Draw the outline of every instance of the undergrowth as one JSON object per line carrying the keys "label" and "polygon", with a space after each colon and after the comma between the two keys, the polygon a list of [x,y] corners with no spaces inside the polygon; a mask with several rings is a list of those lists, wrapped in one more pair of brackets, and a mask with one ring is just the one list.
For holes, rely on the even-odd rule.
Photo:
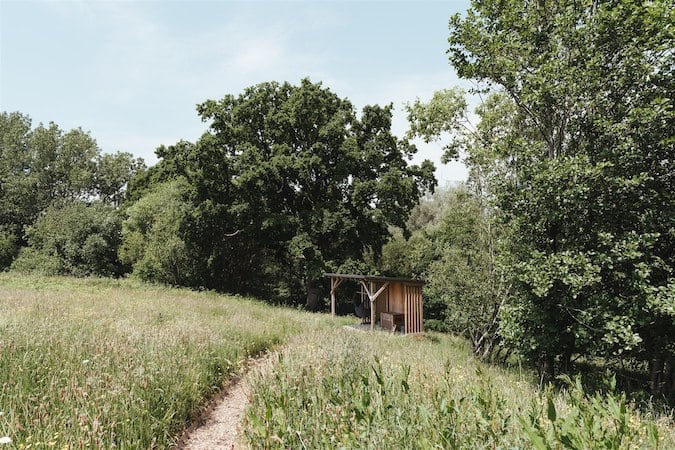
{"label": "undergrowth", "polygon": [[348,448],[371,449],[392,448],[437,449],[456,448],[501,448],[576,449],[673,448],[674,443],[672,418],[643,414],[626,403],[625,396],[610,392],[588,397],[579,383],[568,379],[568,388],[556,391],[549,388],[541,393],[529,373],[515,373],[475,362],[462,342],[447,336],[436,337],[432,340],[394,337],[376,333],[335,332],[329,335],[323,332],[288,347],[280,356],[271,370],[259,376],[254,385],[252,401],[246,417],[246,436],[251,448]]}

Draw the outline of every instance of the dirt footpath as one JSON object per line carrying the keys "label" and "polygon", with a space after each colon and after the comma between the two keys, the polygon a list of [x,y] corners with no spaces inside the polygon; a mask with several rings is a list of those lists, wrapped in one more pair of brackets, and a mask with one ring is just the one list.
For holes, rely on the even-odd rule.
{"label": "dirt footpath", "polygon": [[250,391],[250,383],[254,375],[270,366],[272,359],[276,356],[277,352],[269,352],[258,358],[252,359],[247,365],[247,369],[243,375],[232,380],[228,386],[212,402],[205,412],[182,437],[177,448],[185,450],[197,450],[236,449],[244,447],[241,438],[241,424],[247,404]]}

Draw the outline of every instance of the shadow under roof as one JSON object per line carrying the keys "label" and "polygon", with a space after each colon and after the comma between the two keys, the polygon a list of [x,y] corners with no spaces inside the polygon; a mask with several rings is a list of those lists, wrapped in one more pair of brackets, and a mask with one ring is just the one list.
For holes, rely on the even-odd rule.
{"label": "shadow under roof", "polygon": [[329,278],[337,278],[347,280],[357,280],[379,282],[400,282],[412,284],[423,285],[424,283],[422,280],[396,277],[392,277],[369,275],[351,274],[329,273],[324,273],[323,276]]}

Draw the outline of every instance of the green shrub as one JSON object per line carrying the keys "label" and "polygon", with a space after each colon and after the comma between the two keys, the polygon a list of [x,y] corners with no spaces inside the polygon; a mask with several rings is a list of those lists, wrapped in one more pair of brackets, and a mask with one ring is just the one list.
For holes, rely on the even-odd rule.
{"label": "green shrub", "polygon": [[565,402],[562,413],[556,407],[554,399],[550,390],[543,396],[544,400],[533,402],[529,415],[520,415],[518,418],[533,448],[544,450],[556,448],[577,449],[585,449],[589,448],[615,450],[630,448],[662,448],[658,429],[652,421],[636,421],[636,412],[627,404],[625,393],[618,394],[614,392],[615,383],[612,379],[612,389],[606,394],[596,393],[592,395],[587,395],[578,377],[574,382],[568,377],[564,377],[570,390],[561,395]]}
{"label": "green shrub", "polygon": [[6,227],[0,225],[0,271],[10,266],[12,262],[17,255],[20,249],[18,236]]}
{"label": "green shrub", "polygon": [[[449,359],[447,364],[438,363],[429,356],[448,357],[447,346],[432,345],[415,341],[346,332],[327,337],[325,333],[305,342],[316,342],[283,354],[269,373],[258,380],[254,387],[255,395],[247,415],[245,432],[252,448],[353,448],[368,449],[391,448],[490,448],[506,446],[523,446],[523,436],[517,433],[512,417],[513,401],[507,402],[505,391],[487,374],[469,367],[458,372],[456,365],[462,360]],[[466,379],[466,369],[477,374]],[[430,358],[423,360],[406,358],[413,356]]]}
{"label": "green shrub", "polygon": [[121,219],[117,210],[102,204],[88,204],[77,202],[60,206],[52,206],[45,211],[27,231],[27,235],[29,247],[23,250],[12,266],[13,269],[23,272],[34,272],[46,274],[68,274],[78,276],[96,275],[103,276],[118,276],[124,271],[117,259],[117,249],[120,243]]}
{"label": "green shrub", "polygon": [[186,183],[183,179],[162,184],[144,196],[127,210],[127,219],[123,222],[122,231],[123,242],[119,251],[120,260],[133,267],[133,274],[144,280],[164,283],[172,285],[191,285],[191,279],[194,275],[193,266],[196,262],[191,257],[186,244],[182,237],[181,228],[192,206],[185,200]]}
{"label": "green shrub", "polygon": [[57,275],[65,272],[62,261],[58,256],[30,247],[22,248],[18,256],[11,265],[11,269],[26,274],[30,273],[44,275]]}

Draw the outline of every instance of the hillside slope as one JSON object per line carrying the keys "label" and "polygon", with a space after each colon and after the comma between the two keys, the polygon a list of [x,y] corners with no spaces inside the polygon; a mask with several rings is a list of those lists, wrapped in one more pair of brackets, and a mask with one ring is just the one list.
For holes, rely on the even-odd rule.
{"label": "hillside slope", "polygon": [[168,448],[214,396],[242,367],[247,357],[275,348],[280,352],[269,369],[255,378],[245,418],[243,439],[253,448],[548,448],[674,448],[675,438],[672,416],[647,412],[625,404],[622,395],[607,393],[590,396],[572,382],[568,389],[541,391],[528,370],[506,370],[476,362],[464,341],[447,335],[429,334],[421,338],[409,338],[380,333],[346,331],[341,326],[352,320],[270,306],[256,300],[147,285],[128,280],[45,278],[0,273],[0,437],[9,437],[14,448],[76,447]]}

